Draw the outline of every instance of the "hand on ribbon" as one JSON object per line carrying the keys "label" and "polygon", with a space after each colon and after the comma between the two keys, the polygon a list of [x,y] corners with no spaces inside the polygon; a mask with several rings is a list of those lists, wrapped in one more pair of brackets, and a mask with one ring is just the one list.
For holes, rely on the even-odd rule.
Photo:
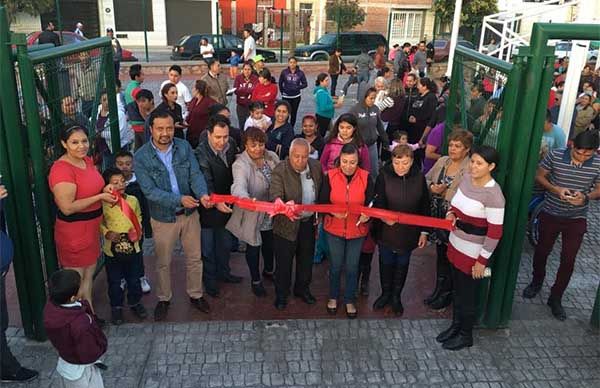
{"label": "hand on ribbon", "polygon": [[270,217],[274,217],[276,215],[283,215],[289,218],[290,220],[294,221],[299,217],[296,213],[296,206],[294,201],[289,201],[284,203],[280,198],[277,198],[272,205],[274,205],[272,210],[267,212]]}

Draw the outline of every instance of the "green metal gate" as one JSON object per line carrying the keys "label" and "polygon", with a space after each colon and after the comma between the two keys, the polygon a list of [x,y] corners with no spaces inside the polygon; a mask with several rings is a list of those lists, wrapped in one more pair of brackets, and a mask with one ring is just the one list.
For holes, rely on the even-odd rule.
{"label": "green metal gate", "polygon": [[[97,135],[96,122],[101,90],[106,89],[108,99],[112,149],[119,150],[120,146],[112,45],[109,38],[92,39],[83,43],[57,47],[50,45],[28,49],[25,34],[13,34],[9,32],[5,9],[0,6],[0,81],[3,87],[0,97],[0,170],[3,182],[9,190],[6,209],[6,215],[9,232],[15,244],[14,269],[22,321],[26,336],[40,340],[45,339],[43,324],[43,307],[46,301],[45,279],[58,268],[53,232],[54,218],[54,207],[47,181],[48,172],[51,165],[62,153],[59,135],[61,128],[74,122],[87,128],[92,150]],[[12,48],[16,46],[16,55]]]}
{"label": "green metal gate", "polygon": [[[475,144],[486,144],[496,147],[502,157],[494,177],[503,189],[506,200],[506,206],[503,236],[492,260],[492,279],[483,281],[478,297],[478,309],[481,326],[493,328],[506,327],[510,320],[526,227],[529,203],[532,193],[535,174],[539,160],[543,125],[554,69],[554,47],[546,45],[549,39],[600,40],[600,29],[597,25],[583,24],[557,24],[535,23],[532,32],[531,46],[521,48],[511,64],[457,45],[448,102],[446,136],[455,124],[475,132]],[[492,95],[492,103],[487,102],[484,115],[477,117],[469,103],[471,86],[483,84],[491,88],[486,92]],[[598,299],[591,321],[597,324],[600,306]]]}

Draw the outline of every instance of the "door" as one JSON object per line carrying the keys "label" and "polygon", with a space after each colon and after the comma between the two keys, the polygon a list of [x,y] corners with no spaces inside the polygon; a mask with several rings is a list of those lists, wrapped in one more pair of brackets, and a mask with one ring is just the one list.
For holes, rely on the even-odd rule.
{"label": "door", "polygon": [[190,0],[166,0],[167,44],[172,45],[176,44],[182,36],[201,33],[202,34],[212,34],[212,23],[211,0],[205,0],[196,1]]}
{"label": "door", "polygon": [[390,34],[389,45],[398,44],[402,45],[403,43],[408,42],[415,46],[422,38],[424,18],[424,11],[412,10],[392,10],[391,15]]}

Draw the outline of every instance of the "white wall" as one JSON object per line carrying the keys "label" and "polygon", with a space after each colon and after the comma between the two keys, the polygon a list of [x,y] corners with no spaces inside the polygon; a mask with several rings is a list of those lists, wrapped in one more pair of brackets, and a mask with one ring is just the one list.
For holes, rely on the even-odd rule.
{"label": "white wall", "polygon": [[[113,2],[119,0],[98,0],[100,25],[102,35],[106,28],[110,27],[114,28],[115,32],[119,39],[120,43],[124,46],[144,46],[144,35],[143,31],[120,31],[116,29],[115,24]],[[152,0],[153,24],[154,30],[147,33],[149,46],[158,46],[163,47],[167,46],[167,37],[166,14],[165,0]],[[141,13],[138,15],[131,15],[131,17],[142,17]],[[126,34],[127,38],[120,37],[121,34]],[[111,11],[106,13],[107,9]]]}

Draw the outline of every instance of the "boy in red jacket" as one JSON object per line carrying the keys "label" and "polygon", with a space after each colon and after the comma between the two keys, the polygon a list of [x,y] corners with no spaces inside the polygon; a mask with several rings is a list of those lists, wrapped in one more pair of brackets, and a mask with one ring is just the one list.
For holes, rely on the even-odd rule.
{"label": "boy in red jacket", "polygon": [[62,376],[64,387],[69,388],[81,387],[94,388],[104,388],[100,369],[105,369],[105,365],[97,361],[107,350],[107,340],[98,323],[97,319],[86,300],[78,300],[77,295],[80,286],[81,278],[78,272],[74,270],[67,269],[56,272],[50,277],[49,288],[50,299],[44,309],[44,324],[49,340],[57,350],[59,355],[56,371]]}

